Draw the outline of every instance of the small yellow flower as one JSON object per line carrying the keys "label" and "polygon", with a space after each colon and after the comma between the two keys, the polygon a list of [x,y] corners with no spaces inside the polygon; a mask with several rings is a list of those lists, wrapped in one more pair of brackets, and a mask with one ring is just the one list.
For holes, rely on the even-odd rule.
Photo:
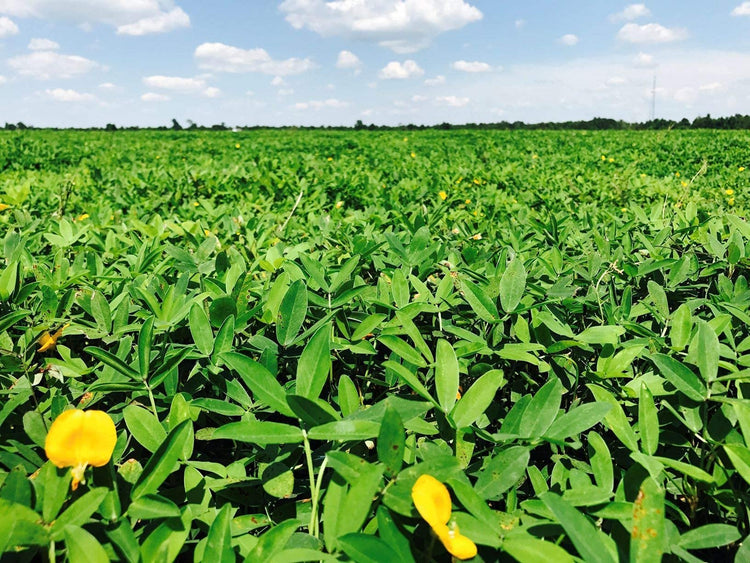
{"label": "small yellow flower", "polygon": [[456,235],[460,234],[460,230],[456,227],[454,227],[451,231],[452,234]]}
{"label": "small yellow flower", "polygon": [[732,198],[728,199],[727,203],[731,206],[733,206],[735,204],[735,200],[732,196]]}
{"label": "small yellow flower", "polygon": [[408,137],[404,137],[403,140],[403,142],[408,142]]}
{"label": "small yellow flower", "polygon": [[608,162],[613,163],[615,159],[613,157],[609,157],[608,160]]}
{"label": "small yellow flower", "polygon": [[465,204],[467,205],[471,204],[471,199],[465,199]]}
{"label": "small yellow flower", "polygon": [[682,203],[680,202],[678,202],[674,204],[675,209],[676,208],[680,208],[682,207]]}
{"label": "small yellow flower", "polygon": [[440,191],[438,195],[439,196],[441,200],[446,200],[448,196],[446,192],[444,191]]}
{"label": "small yellow flower", "polygon": [[91,216],[87,213],[84,213],[76,217],[75,221],[79,221],[79,222],[89,218]]}
{"label": "small yellow flower", "polygon": [[681,181],[681,186],[684,187],[688,187],[689,183],[685,181]]}
{"label": "small yellow flower", "polygon": [[160,159],[160,155],[156,155],[155,159],[156,157],[156,159]]}
{"label": "small yellow flower", "polygon": [[679,178],[680,176],[680,172],[676,172],[675,174],[676,175],[674,176]]}
{"label": "small yellow flower", "polygon": [[621,212],[627,212],[627,208],[623,207],[621,208]]}
{"label": "small yellow flower", "polygon": [[207,237],[212,235],[213,234],[210,230],[206,229],[204,229],[204,235],[207,236]]}
{"label": "small yellow flower", "polygon": [[327,161],[331,162],[329,161],[333,161],[333,157],[329,157],[328,156]]}
{"label": "small yellow flower", "polygon": [[445,485],[430,475],[424,474],[418,478],[412,489],[411,494],[414,505],[420,515],[429,525],[451,555],[462,560],[469,559],[476,556],[477,548],[472,540],[462,535],[456,525],[448,525],[451,518],[451,501],[450,494]]}
{"label": "small yellow flower", "polygon": [[481,185],[481,180],[480,180],[476,178],[473,181],[473,183],[477,185]]}
{"label": "small yellow flower", "polygon": [[344,202],[342,201],[337,201],[335,205],[335,208],[338,209],[342,208],[344,204]]}
{"label": "small yellow flower", "polygon": [[745,170],[745,167],[744,166],[740,166],[738,169],[739,172],[741,172]]}
{"label": "small yellow flower", "polygon": [[602,161],[606,161],[607,159],[608,158],[604,155],[602,155],[601,158]]}
{"label": "small yellow flower", "polygon": [[644,173],[641,173],[640,176],[640,178],[645,178],[648,176]]}
{"label": "small yellow flower", "polygon": [[3,203],[0,203],[0,212],[4,211],[10,208],[11,206],[7,204]]}
{"label": "small yellow flower", "polygon": [[240,144],[238,143],[236,143],[235,146],[236,149],[239,149],[240,148]]}
{"label": "small yellow flower", "polygon": [[196,200],[195,202],[194,200],[193,205],[195,207],[199,206],[199,204]]}
{"label": "small yellow flower", "polygon": [[416,158],[416,154],[415,152],[411,152],[411,156],[412,158]]}
{"label": "small yellow flower", "polygon": [[735,191],[732,189],[730,188],[725,190],[725,194],[728,196],[730,196],[734,195]]}
{"label": "small yellow flower", "polygon": [[112,455],[117,439],[116,431],[114,423],[108,414],[103,411],[70,409],[63,412],[53,421],[45,440],[45,454],[52,463],[59,468],[70,467],[73,478],[71,488],[76,491],[79,483],[85,483],[84,473],[87,466],[100,467],[108,463]]}
{"label": "small yellow flower", "polygon": [[538,159],[538,155],[536,154],[532,154],[532,159]]}
{"label": "small yellow flower", "polygon": [[38,341],[39,346],[38,352],[45,352],[49,350],[54,350],[56,346],[57,341],[63,333],[64,329],[68,327],[70,324],[65,324],[52,334],[51,335],[49,331],[45,331],[40,337]]}
{"label": "small yellow flower", "polygon": [[482,236],[479,232],[471,237],[474,240],[481,240],[482,238]]}

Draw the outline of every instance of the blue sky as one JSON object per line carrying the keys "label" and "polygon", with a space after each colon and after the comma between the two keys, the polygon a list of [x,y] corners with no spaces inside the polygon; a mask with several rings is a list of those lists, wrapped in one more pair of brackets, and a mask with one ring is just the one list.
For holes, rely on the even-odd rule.
{"label": "blue sky", "polygon": [[656,117],[673,118],[750,113],[750,2],[738,0],[666,0],[641,3],[583,0],[503,0],[257,0],[253,1],[141,0],[0,0],[0,123],[21,121],[38,126],[168,125],[173,117],[184,123],[243,125],[351,125],[359,119],[380,124],[462,122],[576,120],[601,116],[640,122],[650,117],[652,81],[656,78]]}

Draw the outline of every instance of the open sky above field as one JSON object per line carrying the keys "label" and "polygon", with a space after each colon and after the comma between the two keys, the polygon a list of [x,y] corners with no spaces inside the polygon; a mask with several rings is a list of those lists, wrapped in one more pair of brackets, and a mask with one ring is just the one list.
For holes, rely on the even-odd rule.
{"label": "open sky above field", "polygon": [[253,2],[180,0],[0,0],[0,120],[41,126],[168,125],[173,117],[183,123],[242,125],[351,125],[357,120],[385,124],[462,122],[577,120],[598,116],[637,121],[649,119],[652,109],[652,82],[656,78],[656,117],[673,118],[750,113],[750,0],[665,0],[634,4],[588,0],[551,1],[441,0],[258,0]]}

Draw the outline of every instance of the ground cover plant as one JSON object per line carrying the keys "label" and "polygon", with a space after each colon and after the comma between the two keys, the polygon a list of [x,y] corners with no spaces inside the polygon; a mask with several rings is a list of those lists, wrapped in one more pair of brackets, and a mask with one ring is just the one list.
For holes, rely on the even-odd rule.
{"label": "ground cover plant", "polygon": [[0,133],[0,550],[8,560],[135,561],[504,561],[746,561],[750,559],[750,371],[748,172],[750,133],[709,131],[609,132],[327,131],[263,130],[243,132],[95,132],[21,131]]}

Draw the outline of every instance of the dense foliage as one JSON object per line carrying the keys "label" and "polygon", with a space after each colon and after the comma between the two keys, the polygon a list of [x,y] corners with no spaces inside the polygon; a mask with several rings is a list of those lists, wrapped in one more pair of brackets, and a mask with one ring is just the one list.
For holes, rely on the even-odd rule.
{"label": "dense foliage", "polygon": [[[750,187],[750,133],[717,131],[519,132],[432,131],[60,132],[26,130],[0,133],[0,550],[17,559],[160,561],[445,561],[451,538],[468,539],[479,547],[475,561],[678,561],[749,561],[750,529],[750,321],[748,191]],[[110,463],[77,452],[70,462],[48,462],[44,449],[51,423],[71,407],[105,411],[115,424],[117,437]],[[440,505],[440,519],[414,506],[412,488],[423,474],[449,487],[452,506]],[[89,436],[84,415],[73,417],[80,426],[56,434]]]}

